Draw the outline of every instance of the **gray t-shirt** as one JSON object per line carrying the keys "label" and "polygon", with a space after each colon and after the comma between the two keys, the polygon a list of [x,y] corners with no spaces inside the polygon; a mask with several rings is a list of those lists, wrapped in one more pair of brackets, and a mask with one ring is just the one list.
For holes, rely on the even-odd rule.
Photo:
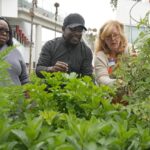
{"label": "gray t-shirt", "polygon": [[[15,85],[22,85],[28,82],[29,81],[28,78],[27,70],[26,65],[20,52],[18,51],[20,50],[14,49],[4,58],[10,65],[10,68],[8,68],[8,71],[12,80]],[[6,45],[4,46],[0,49],[0,51],[1,51],[5,50],[7,47],[7,45]]]}

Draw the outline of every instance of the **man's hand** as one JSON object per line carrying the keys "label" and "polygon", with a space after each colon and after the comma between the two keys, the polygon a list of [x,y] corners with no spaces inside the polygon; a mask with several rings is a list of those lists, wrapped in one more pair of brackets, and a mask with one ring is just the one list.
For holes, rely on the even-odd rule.
{"label": "man's hand", "polygon": [[60,72],[58,71],[63,72],[68,72],[68,64],[60,61],[57,61],[55,65],[51,67],[48,67],[47,71],[50,72]]}

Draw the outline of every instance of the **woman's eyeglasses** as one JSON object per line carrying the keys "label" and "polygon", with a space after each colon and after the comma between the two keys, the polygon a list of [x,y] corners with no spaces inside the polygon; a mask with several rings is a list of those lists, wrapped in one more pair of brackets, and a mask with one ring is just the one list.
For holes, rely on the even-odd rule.
{"label": "woman's eyeglasses", "polygon": [[7,35],[11,32],[7,29],[1,28],[0,28],[0,34]]}
{"label": "woman's eyeglasses", "polygon": [[105,37],[106,40],[119,39],[120,38],[120,34],[111,34]]}

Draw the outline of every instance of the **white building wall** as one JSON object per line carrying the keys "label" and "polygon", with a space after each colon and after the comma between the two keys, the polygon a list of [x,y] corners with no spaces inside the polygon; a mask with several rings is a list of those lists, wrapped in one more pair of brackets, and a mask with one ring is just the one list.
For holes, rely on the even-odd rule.
{"label": "white building wall", "polygon": [[0,0],[0,16],[2,16],[2,0]]}
{"label": "white building wall", "polygon": [[[26,7],[24,11],[19,11],[19,15],[18,12],[18,2],[23,2],[20,0],[0,0],[0,16],[6,17],[7,18],[8,16],[9,23],[15,28],[16,25],[20,27],[18,28],[21,29],[28,39],[30,42],[31,36],[31,23],[27,22],[29,17],[29,21],[31,19],[29,14],[26,14]],[[41,48],[41,47],[46,41],[54,38],[54,31],[50,28],[54,29],[54,25],[53,22],[50,21],[54,19],[55,18],[48,18],[39,13],[39,14],[37,13],[37,22],[33,22],[35,23],[33,26],[33,37],[32,56],[32,62],[37,62]],[[17,42],[17,38],[15,39],[14,37],[14,44],[17,44],[18,46],[17,48],[19,49],[26,63],[29,63],[29,60],[30,46],[27,47],[18,42],[19,40]],[[41,24],[41,22],[43,22],[45,23],[41,25],[41,32],[38,39],[36,37],[36,32],[40,32],[37,30],[36,29],[36,25]],[[44,8],[45,4],[47,4],[47,6],[49,6],[47,2],[49,2],[49,0],[42,0],[42,8],[46,9]],[[57,32],[57,36],[61,35],[60,31],[61,27],[61,24],[58,23],[58,25],[57,29],[59,32]],[[35,48],[35,47],[37,48],[38,46],[38,54],[37,52]],[[31,2],[33,0],[26,0]],[[40,21],[39,23],[38,21],[39,19]],[[46,35],[45,33],[44,31],[46,31]],[[40,2],[39,3],[40,5]],[[51,12],[50,13],[51,15]],[[23,15],[20,15],[21,14]],[[45,27],[47,28],[44,28]]]}
{"label": "white building wall", "polygon": [[0,0],[0,16],[9,17],[18,17],[18,0]]}
{"label": "white building wall", "polygon": [[[26,35],[29,40],[31,39],[31,24],[27,22],[23,21],[19,24],[20,26],[20,27]],[[30,52],[30,47],[24,47],[26,48],[22,49],[23,55],[24,58],[26,63],[29,63],[29,52],[30,54],[29,50]],[[33,50],[34,52],[34,44],[32,47],[32,61],[34,61],[34,56],[35,58],[34,54]],[[33,35],[33,43],[34,41],[34,36],[36,35]],[[34,34],[34,31],[33,32]]]}
{"label": "white building wall", "polygon": [[[135,6],[134,4],[137,2],[130,0],[118,0],[118,4],[116,14],[116,18],[125,25],[125,32],[129,42],[132,43],[135,41],[141,31],[144,30],[144,27],[139,29],[137,29],[137,25],[140,20],[140,19],[144,18],[147,12],[150,11],[150,4],[149,0],[145,0],[138,2]],[[131,19],[130,15],[130,11],[132,7],[131,15],[132,17]],[[132,6],[134,5],[134,7]],[[132,19],[133,18],[135,19]]]}
{"label": "white building wall", "polygon": [[[125,24],[126,25],[130,25],[131,21],[130,23],[130,10],[133,5],[135,2],[136,1],[126,0],[118,0],[117,13],[116,11],[117,20],[118,20]],[[145,15],[149,10],[150,12],[150,4],[148,0],[146,1],[142,1],[138,2],[132,10],[131,14],[134,19],[138,21],[145,16]],[[132,25],[136,26],[137,24],[137,22],[133,20],[132,21]]]}

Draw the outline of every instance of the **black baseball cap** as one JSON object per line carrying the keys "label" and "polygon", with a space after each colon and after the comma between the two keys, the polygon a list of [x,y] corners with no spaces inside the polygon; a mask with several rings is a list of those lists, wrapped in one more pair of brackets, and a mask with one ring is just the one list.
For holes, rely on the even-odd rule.
{"label": "black baseball cap", "polygon": [[75,13],[72,13],[68,15],[64,20],[63,25],[64,27],[68,27],[72,28],[80,26],[84,28],[86,30],[87,30],[85,26],[85,21],[83,17],[79,14]]}

